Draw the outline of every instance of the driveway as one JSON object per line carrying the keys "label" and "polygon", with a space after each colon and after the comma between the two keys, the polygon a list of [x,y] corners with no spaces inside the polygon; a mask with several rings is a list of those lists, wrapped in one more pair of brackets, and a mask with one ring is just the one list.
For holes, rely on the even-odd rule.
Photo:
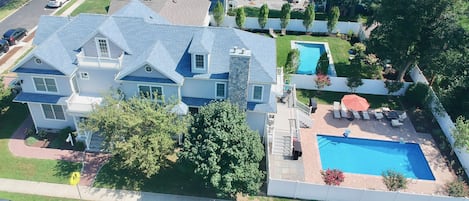
{"label": "driveway", "polygon": [[42,15],[49,15],[57,9],[46,8],[48,0],[32,0],[16,12],[0,22],[0,33],[3,35],[4,32],[10,28],[23,27],[29,30],[33,29],[37,25],[39,21],[39,17]]}

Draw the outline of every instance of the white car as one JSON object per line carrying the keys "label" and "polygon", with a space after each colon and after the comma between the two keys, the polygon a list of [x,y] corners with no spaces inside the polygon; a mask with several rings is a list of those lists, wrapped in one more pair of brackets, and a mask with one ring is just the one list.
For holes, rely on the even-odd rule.
{"label": "white car", "polygon": [[66,1],[69,1],[67,0],[49,0],[47,6],[53,8],[61,7]]}

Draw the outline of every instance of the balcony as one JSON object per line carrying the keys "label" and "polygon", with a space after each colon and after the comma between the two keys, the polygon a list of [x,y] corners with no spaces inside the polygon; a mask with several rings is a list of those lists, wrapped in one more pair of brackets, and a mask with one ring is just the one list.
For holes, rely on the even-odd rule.
{"label": "balcony", "polygon": [[109,58],[95,57],[85,56],[82,50],[81,52],[76,55],[77,57],[78,64],[79,66],[96,67],[108,69],[119,69],[121,68],[122,60],[124,53],[123,53],[117,58]]}
{"label": "balcony", "polygon": [[94,109],[95,106],[100,105],[103,99],[102,97],[85,96],[77,94],[72,94],[68,100],[66,101],[67,103],[67,110],[69,113],[82,114],[86,114],[90,112]]}

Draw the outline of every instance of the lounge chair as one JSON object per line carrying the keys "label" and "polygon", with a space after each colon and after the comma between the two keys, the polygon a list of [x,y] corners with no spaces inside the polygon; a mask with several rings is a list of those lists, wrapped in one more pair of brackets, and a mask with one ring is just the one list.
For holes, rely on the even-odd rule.
{"label": "lounge chair", "polygon": [[342,117],[345,118],[349,118],[348,113],[348,111],[344,104],[341,104],[341,111],[340,112]]}
{"label": "lounge chair", "polygon": [[402,123],[398,120],[397,119],[393,119],[392,121],[391,119],[391,125],[394,127],[398,127],[403,125],[403,123]]}
{"label": "lounge chair", "polygon": [[384,118],[384,116],[381,110],[379,109],[377,109],[374,111],[374,115],[377,120],[380,120]]}
{"label": "lounge chair", "polygon": [[368,111],[362,111],[362,115],[364,120],[370,120],[370,117]]}
{"label": "lounge chair", "polygon": [[356,111],[352,110],[352,112],[354,119],[361,119],[360,114]]}
{"label": "lounge chair", "polygon": [[339,119],[341,118],[340,111],[340,103],[336,101],[334,101],[333,106],[333,114],[334,118],[338,118]]}
{"label": "lounge chair", "polygon": [[398,115],[398,120],[402,122],[403,121],[407,118],[406,112],[405,112],[400,115]]}

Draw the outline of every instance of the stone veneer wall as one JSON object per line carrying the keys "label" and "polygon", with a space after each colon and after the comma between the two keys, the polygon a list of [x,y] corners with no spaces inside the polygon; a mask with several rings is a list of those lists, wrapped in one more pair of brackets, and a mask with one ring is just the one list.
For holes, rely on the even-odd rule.
{"label": "stone veneer wall", "polygon": [[246,110],[247,106],[248,91],[249,73],[251,53],[250,51],[245,49],[240,49],[235,47],[230,50],[230,65],[228,87],[228,98],[230,102],[239,106],[241,110]]}

